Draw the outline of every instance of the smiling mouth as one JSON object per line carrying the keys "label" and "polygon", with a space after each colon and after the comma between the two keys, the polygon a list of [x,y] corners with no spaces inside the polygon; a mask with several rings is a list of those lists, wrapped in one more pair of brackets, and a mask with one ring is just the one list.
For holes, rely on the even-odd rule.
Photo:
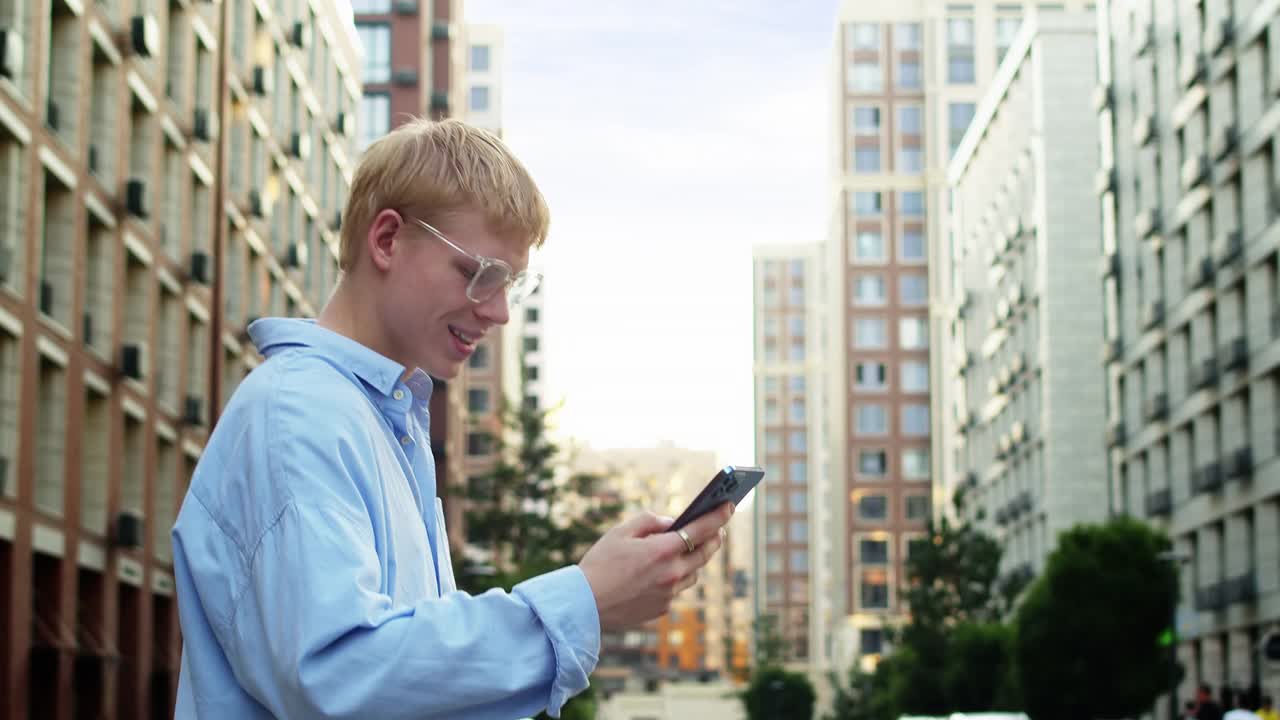
{"label": "smiling mouth", "polygon": [[449,328],[450,333],[460,342],[467,347],[473,347],[480,338],[480,335],[474,335],[461,330],[451,325]]}

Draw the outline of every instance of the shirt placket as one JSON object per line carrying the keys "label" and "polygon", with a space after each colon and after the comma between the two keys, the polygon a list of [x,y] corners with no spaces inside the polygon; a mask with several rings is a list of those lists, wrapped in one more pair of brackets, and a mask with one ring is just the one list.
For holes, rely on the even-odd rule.
{"label": "shirt placket", "polygon": [[404,478],[418,505],[418,512],[424,521],[439,593],[440,555],[437,540],[437,530],[435,516],[435,487],[434,466],[430,459],[429,445],[416,419],[419,409],[415,406],[421,404],[406,387],[397,386],[387,400],[386,415],[408,461],[411,476]]}

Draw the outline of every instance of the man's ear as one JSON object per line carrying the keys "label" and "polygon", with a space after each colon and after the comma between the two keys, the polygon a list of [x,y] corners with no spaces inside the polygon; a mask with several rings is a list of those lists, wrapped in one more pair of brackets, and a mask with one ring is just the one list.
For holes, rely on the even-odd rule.
{"label": "man's ear", "polygon": [[390,268],[392,258],[397,250],[396,243],[398,233],[403,224],[403,220],[396,211],[389,209],[384,209],[377,214],[369,227],[366,238],[367,250],[374,267],[379,270],[385,272]]}

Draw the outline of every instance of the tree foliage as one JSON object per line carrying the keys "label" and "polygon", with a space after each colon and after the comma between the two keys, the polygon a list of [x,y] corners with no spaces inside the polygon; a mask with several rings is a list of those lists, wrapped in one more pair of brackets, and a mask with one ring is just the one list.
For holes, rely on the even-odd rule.
{"label": "tree foliage", "polygon": [[778,629],[776,616],[768,614],[757,617],[753,625],[756,646],[755,661],[747,686],[739,695],[749,720],[812,720],[816,693],[810,680],[805,674],[787,671],[783,668],[784,642]]}
{"label": "tree foliage", "polygon": [[1170,668],[1167,650],[1159,646],[1158,637],[1167,628],[1176,602],[1174,565],[1160,555],[1171,547],[1166,537],[1138,521],[1124,517],[1100,526],[1079,526],[1060,535],[1056,551],[1049,557],[1046,569],[1017,612],[1015,653],[1027,712],[1038,720],[1087,717],[1113,718],[1138,716],[1147,710],[1167,687]]}

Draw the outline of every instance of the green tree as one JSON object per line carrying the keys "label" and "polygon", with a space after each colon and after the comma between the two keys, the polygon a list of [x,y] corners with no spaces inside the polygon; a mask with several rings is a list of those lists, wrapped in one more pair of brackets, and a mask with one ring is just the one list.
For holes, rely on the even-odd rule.
{"label": "green tree", "polygon": [[755,639],[755,662],[746,688],[737,695],[744,705],[748,720],[812,720],[816,691],[806,675],[788,671],[783,668],[784,654],[784,642],[777,625],[777,617],[772,614],[757,616],[753,624]]}
{"label": "green tree", "polygon": [[[465,516],[468,542],[490,550],[493,564],[485,568],[466,564],[464,552],[453,553],[459,588],[476,595],[493,588],[508,589],[527,579],[577,562],[607,526],[616,520],[623,506],[617,502],[599,497],[604,478],[598,475],[568,472],[561,450],[547,435],[548,412],[524,405],[503,411],[504,425],[518,440],[509,446],[498,439],[498,460],[491,470],[474,478],[458,494],[466,500]],[[561,716],[565,720],[593,720],[599,704],[591,686],[564,705]],[[585,511],[578,517],[557,517],[553,512],[572,497],[584,501]]]}
{"label": "green tree", "polygon": [[1167,652],[1158,642],[1176,603],[1174,566],[1159,556],[1171,547],[1167,537],[1136,520],[1122,518],[1103,525],[1079,526],[1060,535],[1056,551],[1049,557],[1046,570],[1032,587],[1016,615],[1015,657],[1026,711],[1038,720],[1132,717],[1144,713],[1167,687],[1169,669]]}
{"label": "green tree", "polygon": [[[967,521],[954,522],[945,517],[931,524],[928,536],[911,544],[906,570],[907,582],[901,593],[911,613],[906,626],[884,629],[892,649],[871,674],[850,670],[845,687],[838,684],[834,720],[892,719],[904,714],[935,715],[952,712],[962,706],[976,710],[992,709],[999,704],[1016,705],[1016,684],[1010,676],[1009,637],[997,628],[1024,584],[999,578],[1001,547],[995,540]],[[958,492],[953,500],[959,517],[964,517],[965,494]]]}
{"label": "green tree", "polygon": [[[524,580],[577,562],[610,523],[614,522],[622,509],[621,503],[599,498],[603,477],[593,474],[568,472],[561,448],[547,436],[547,411],[524,405],[503,412],[504,427],[518,439],[510,445],[497,438],[498,460],[489,471],[470,479],[457,493],[467,501],[464,513],[467,542],[491,551],[492,565],[484,568],[467,565],[462,552],[454,553],[459,587],[475,595],[492,588],[508,588]],[[570,498],[583,499],[586,510],[578,517],[557,517],[554,511]]]}

